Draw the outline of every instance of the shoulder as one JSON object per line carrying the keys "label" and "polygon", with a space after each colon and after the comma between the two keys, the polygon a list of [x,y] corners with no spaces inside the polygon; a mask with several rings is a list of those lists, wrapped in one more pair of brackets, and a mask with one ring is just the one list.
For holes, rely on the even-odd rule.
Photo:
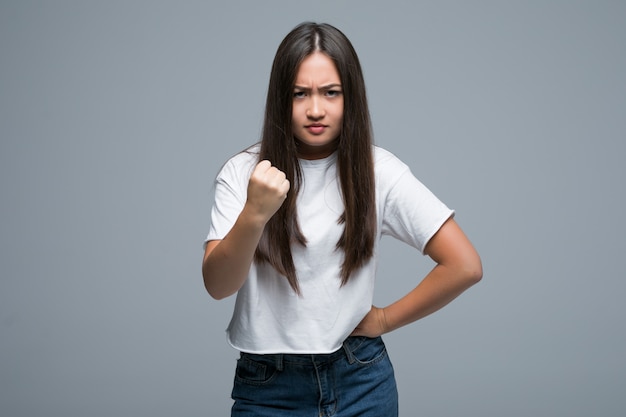
{"label": "shoulder", "polygon": [[243,176],[247,179],[251,173],[258,160],[260,148],[260,144],[255,144],[229,158],[219,171],[217,178],[235,178]]}
{"label": "shoulder", "polygon": [[375,168],[407,168],[407,165],[400,160],[396,155],[389,151],[385,149],[378,146],[373,146],[373,157]]}
{"label": "shoulder", "polygon": [[239,167],[243,167],[251,164],[255,164],[258,159],[260,150],[260,144],[257,143],[241,151],[233,156],[227,161],[225,165],[229,165]]}
{"label": "shoulder", "polygon": [[409,171],[409,167],[391,152],[383,148],[377,146],[373,146],[373,152],[374,168],[377,181],[384,181],[393,183],[396,179],[407,171]]}

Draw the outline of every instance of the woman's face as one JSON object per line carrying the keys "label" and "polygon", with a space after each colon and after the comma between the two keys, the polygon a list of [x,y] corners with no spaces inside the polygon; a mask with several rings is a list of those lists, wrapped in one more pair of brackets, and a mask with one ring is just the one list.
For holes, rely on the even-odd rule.
{"label": "woman's face", "polygon": [[343,119],[343,106],[344,102],[339,74],[332,60],[326,55],[320,52],[316,52],[303,59],[296,76],[293,98],[292,129],[298,143],[298,156],[305,159],[319,159],[328,156],[336,149],[338,137],[340,133]]}

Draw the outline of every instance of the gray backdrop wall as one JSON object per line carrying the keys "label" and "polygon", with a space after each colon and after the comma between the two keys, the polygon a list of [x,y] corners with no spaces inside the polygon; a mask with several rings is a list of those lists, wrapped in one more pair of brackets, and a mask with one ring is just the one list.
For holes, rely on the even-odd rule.
{"label": "gray backdrop wall", "polygon": [[[620,1],[231,1],[0,1],[0,414],[4,416],[227,416],[236,353],[227,345],[224,333],[234,300],[214,301],[204,291],[201,278],[202,241],[207,231],[213,178],[225,159],[258,139],[271,60],[281,38],[303,20],[325,21],[340,27],[354,42],[365,71],[377,143],[400,156],[437,195],[457,211],[457,218],[483,255],[484,280],[441,312],[386,336],[400,387],[402,416],[625,416],[626,357],[624,259],[626,224],[623,216],[626,144],[626,2]],[[428,259],[389,239],[382,256],[376,302],[384,306],[409,290],[432,265]]]}

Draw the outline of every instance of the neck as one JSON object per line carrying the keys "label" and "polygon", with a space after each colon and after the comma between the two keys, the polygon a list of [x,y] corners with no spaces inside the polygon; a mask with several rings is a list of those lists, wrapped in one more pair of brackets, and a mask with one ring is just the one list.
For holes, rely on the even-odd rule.
{"label": "neck", "polygon": [[298,158],[302,159],[311,160],[322,159],[327,157],[337,150],[338,144],[338,140],[335,140],[330,143],[318,146],[313,146],[305,144],[299,141],[296,141],[296,146]]}

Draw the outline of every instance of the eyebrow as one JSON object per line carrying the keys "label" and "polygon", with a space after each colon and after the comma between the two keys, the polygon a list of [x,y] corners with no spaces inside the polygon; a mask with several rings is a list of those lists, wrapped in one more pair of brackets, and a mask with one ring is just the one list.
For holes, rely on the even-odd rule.
{"label": "eyebrow", "polygon": [[[332,83],[330,84],[324,85],[319,87],[319,90],[329,90],[335,88],[341,88],[341,84],[336,83]],[[311,89],[307,87],[295,85],[294,89],[305,91],[310,91]]]}

